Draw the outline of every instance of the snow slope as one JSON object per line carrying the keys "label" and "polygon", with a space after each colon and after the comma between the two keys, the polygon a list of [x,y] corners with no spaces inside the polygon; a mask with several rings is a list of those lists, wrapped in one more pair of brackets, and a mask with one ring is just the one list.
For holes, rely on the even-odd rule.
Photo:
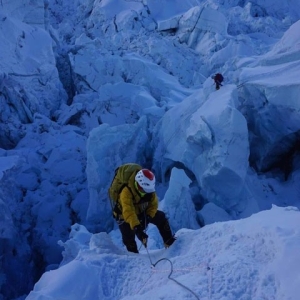
{"label": "snow slope", "polygon": [[271,210],[261,212],[243,220],[216,223],[197,230],[180,229],[177,233],[178,240],[168,250],[149,250],[149,255],[143,248],[140,254],[130,254],[116,246],[109,235],[102,233],[92,235],[84,227],[77,224],[72,227],[70,238],[65,244],[64,260],[59,270],[46,272],[26,299],[31,300],[59,300],[130,299],[230,299],[267,299],[296,300],[300,292],[299,281],[299,261],[300,225],[299,210],[291,207],[283,208],[274,206]]}
{"label": "snow slope", "polygon": [[[298,0],[281,1],[207,0],[170,1],[164,0],[77,0],[71,1],[49,0],[1,0],[0,5],[0,252],[0,298],[24,300],[37,282],[35,293],[40,285],[42,295],[57,293],[58,297],[73,292],[47,287],[42,277],[54,276],[80,262],[76,256],[89,250],[94,262],[97,251],[113,252],[118,256],[132,257],[123,252],[119,234],[110,212],[107,191],[116,167],[122,163],[133,161],[152,169],[156,175],[160,207],[167,212],[172,228],[181,236],[174,248],[162,252],[177,263],[192,265],[191,261],[180,259],[187,253],[197,253],[193,239],[206,254],[202,241],[213,242],[201,233],[218,230],[220,236],[228,234],[226,224],[243,222],[255,224],[258,213],[276,206],[300,208],[299,101],[299,32],[300,4]],[[231,284],[245,279],[235,264],[224,261],[226,271],[217,262],[214,269],[227,274],[226,280],[205,269],[204,282],[211,278],[217,281],[199,290],[195,278],[183,275],[184,280],[191,281],[198,296],[231,299],[241,298],[292,299],[299,291],[294,287],[293,278],[298,279],[292,271],[292,280],[285,271],[282,278],[279,271],[257,266],[254,273],[246,273],[253,281],[249,287]],[[173,299],[173,294],[150,275],[153,285],[138,293],[140,281],[124,280],[116,293],[113,282],[118,278],[112,276],[87,289],[103,288],[99,295],[122,297],[148,295],[158,285],[162,297]],[[274,257],[290,244],[299,245],[297,238],[290,240],[294,229],[296,237],[299,224],[295,221],[295,228],[281,231],[282,239],[276,244]],[[68,236],[74,223],[87,228],[86,239],[76,244]],[[149,246],[155,259],[162,244],[153,227],[149,228],[150,236]],[[241,238],[241,243],[235,244],[240,261],[244,261],[241,252],[256,246],[255,241]],[[273,215],[279,220],[290,213],[283,209],[271,210],[264,221],[274,224]],[[221,71],[225,79],[223,87],[216,92],[211,75]],[[216,261],[229,253],[225,247],[214,244]],[[287,252],[287,262],[292,270],[298,259],[297,253]],[[140,267],[132,262],[131,268],[135,276],[140,273]],[[139,258],[146,266],[148,257],[144,251]],[[63,280],[73,282],[72,275],[66,272]],[[77,295],[83,299],[86,292],[84,285]],[[261,261],[261,253],[255,248],[255,260]],[[187,290],[178,296],[194,298]],[[67,253],[62,254],[62,244],[69,244]],[[210,257],[200,258],[199,262],[210,263]],[[271,227],[270,234],[279,235],[277,228]],[[106,274],[116,270],[104,267]],[[104,292],[106,280],[110,284]],[[97,283],[99,278],[88,278]],[[188,240],[185,246],[180,240]],[[223,226],[213,223],[222,221]],[[93,243],[88,247],[91,236]],[[107,261],[100,262],[107,267]]]}

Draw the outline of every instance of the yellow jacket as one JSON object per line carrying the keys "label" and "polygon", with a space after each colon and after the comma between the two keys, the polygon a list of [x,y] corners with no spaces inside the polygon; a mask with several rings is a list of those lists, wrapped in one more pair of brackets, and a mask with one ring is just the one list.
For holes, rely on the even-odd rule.
{"label": "yellow jacket", "polygon": [[138,215],[144,212],[151,217],[154,217],[157,211],[158,207],[158,199],[156,193],[146,194],[143,198],[139,193],[134,186],[134,182],[133,184],[129,184],[123,188],[120,194],[118,204],[119,208],[122,213],[120,216],[126,222],[130,224],[131,229],[140,224],[138,217]]}
{"label": "yellow jacket", "polygon": [[138,215],[144,212],[151,217],[154,217],[157,211],[158,207],[158,199],[156,193],[145,194],[143,197],[136,188],[135,183],[135,177],[138,171],[142,169],[140,165],[133,163],[129,163],[121,166],[116,170],[115,176],[112,184],[109,190],[110,198],[114,200],[116,205],[113,210],[114,216],[119,218],[130,224],[131,229],[140,224],[138,217]]}

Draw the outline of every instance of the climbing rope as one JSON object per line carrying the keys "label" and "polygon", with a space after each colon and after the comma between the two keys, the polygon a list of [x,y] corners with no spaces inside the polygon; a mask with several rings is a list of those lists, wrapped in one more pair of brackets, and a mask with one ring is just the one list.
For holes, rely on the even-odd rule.
{"label": "climbing rope", "polygon": [[[152,264],[151,259],[150,260],[152,266],[154,267],[160,262],[164,260],[168,261],[169,262],[171,266],[171,270],[168,276],[168,280],[169,279],[173,281],[177,284],[183,288],[187,290],[191,293],[196,297],[196,299],[200,300],[200,299],[196,293],[186,286],[181,283],[175,279],[171,277],[171,276],[173,272],[173,264],[170,259],[165,258],[161,258],[163,259],[159,259],[155,264]],[[150,258],[150,255],[149,256]]]}
{"label": "climbing rope", "polygon": [[[160,262],[165,260],[169,262],[171,266],[171,270],[169,272],[168,279],[172,280],[175,283],[188,291],[196,297],[196,299],[200,300],[200,299],[196,293],[188,287],[181,283],[177,280],[171,277],[172,274],[174,270],[172,261],[166,258],[162,258],[157,261],[158,262],[153,263],[148,249],[147,246],[142,243],[140,244],[139,250],[141,249],[142,245],[145,247],[151,266],[151,267],[155,268],[156,265]],[[147,231],[148,226],[147,221],[147,217],[145,211],[144,214],[144,226],[145,226],[144,230]],[[140,288],[139,291],[144,287],[151,277],[152,275],[152,273],[149,277]],[[210,278],[209,297],[210,300],[211,298],[211,288],[212,278]],[[176,271],[182,271],[182,270],[186,271],[190,271],[192,269],[196,269],[194,268],[189,268],[191,269],[185,268],[187,269],[179,269]],[[211,270],[210,269],[207,265],[207,270]],[[162,271],[165,272],[166,272],[166,270]]]}
{"label": "climbing rope", "polygon": [[[196,299],[200,300],[200,299],[196,293],[186,286],[181,283],[175,279],[171,277],[171,276],[173,272],[173,265],[172,261],[166,258],[162,258],[160,259],[155,263],[152,262],[150,254],[147,248],[148,247],[145,247],[150,263],[152,267],[154,267],[160,262],[164,260],[168,261],[169,262],[171,266],[171,270],[168,276],[168,280],[169,279],[173,281],[177,284],[183,288],[187,290],[191,293],[196,297]],[[146,282],[148,281],[151,276],[150,276]],[[144,283],[143,287],[145,285]]]}
{"label": "climbing rope", "polygon": [[[173,264],[169,259],[165,258],[160,259],[155,263],[152,262],[148,249],[146,248],[147,253],[149,258],[152,270],[152,271],[149,276],[134,294],[136,294],[140,292],[146,285],[147,284],[154,273],[164,273],[169,272],[168,278],[183,288],[187,290],[191,293],[196,297],[196,299],[200,300],[199,296],[193,291],[189,288],[181,283],[177,280],[171,277],[172,273],[175,272],[189,271],[189,272],[205,268],[210,275],[206,275],[210,277],[208,277],[208,299],[211,300],[212,294],[212,284],[213,268],[211,267],[207,264],[202,263],[201,265],[195,267],[187,268],[173,269]],[[168,260],[166,261],[170,262],[171,267],[171,271],[169,270],[156,270],[152,269],[160,262],[164,260]]]}
{"label": "climbing rope", "polygon": [[145,248],[147,252],[148,256],[148,257],[150,261],[151,266],[153,266],[153,264],[148,250],[146,246]]}
{"label": "climbing rope", "polygon": [[[206,270],[210,270],[210,266],[209,268],[206,264],[201,264],[201,265],[194,267],[178,268],[177,269],[173,268],[173,273],[176,272],[190,272],[195,271],[206,268]],[[155,273],[167,273],[171,271],[168,269],[163,269],[165,270],[159,269],[161,270],[151,270]],[[201,266],[204,265],[206,266]]]}
{"label": "climbing rope", "polygon": [[[175,272],[182,272],[184,271],[189,272],[205,268],[208,274],[207,273],[208,279],[207,283],[208,285],[208,299],[211,300],[212,294],[213,272],[213,268],[208,265],[210,264],[206,263],[203,263],[197,266],[188,268],[183,268],[175,269],[173,268],[173,264],[171,260],[167,258],[162,258],[157,261],[154,264],[153,262],[150,255],[149,250],[145,247],[151,266],[152,271],[149,276],[141,286],[133,293],[135,294],[139,293],[146,285],[147,284],[154,273],[165,273],[169,272],[168,279],[172,280],[174,282],[178,285],[190,292],[198,300],[200,300],[200,297],[191,289],[180,282],[174,278],[171,277],[174,271]],[[172,270],[154,270],[154,269],[159,262],[164,261],[164,260],[168,261],[170,263],[171,269]],[[141,248],[143,244],[141,243],[140,249]]]}

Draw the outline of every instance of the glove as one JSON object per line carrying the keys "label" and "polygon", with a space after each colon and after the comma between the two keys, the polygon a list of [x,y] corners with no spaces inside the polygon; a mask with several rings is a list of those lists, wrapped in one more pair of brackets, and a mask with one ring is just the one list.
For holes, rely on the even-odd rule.
{"label": "glove", "polygon": [[143,244],[146,248],[147,246],[147,242],[148,236],[144,231],[141,225],[138,225],[134,227],[134,230],[137,237]]}

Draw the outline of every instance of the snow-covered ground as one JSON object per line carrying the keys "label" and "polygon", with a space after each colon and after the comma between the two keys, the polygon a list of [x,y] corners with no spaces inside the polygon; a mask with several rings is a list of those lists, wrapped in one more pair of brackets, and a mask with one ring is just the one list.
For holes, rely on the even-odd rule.
{"label": "snow-covered ground", "polygon": [[[296,300],[299,293],[299,257],[300,159],[299,150],[300,114],[300,2],[296,0],[285,1],[197,0],[159,0],[77,0],[71,1],[49,0],[1,0],[0,8],[0,299],[178,299],[257,299]],[[160,207],[166,212],[178,240],[170,249],[164,250],[155,228],[150,227],[149,255],[143,248],[138,256],[125,251],[111,214],[107,191],[116,167],[126,162],[135,162],[152,169],[156,175]],[[224,85],[216,92],[211,76],[220,71],[225,77]],[[166,258],[151,269],[152,264],[162,258]],[[184,287],[170,278],[178,280]]]}
{"label": "snow-covered ground", "polygon": [[299,210],[291,207],[281,208],[275,206],[270,210],[261,212],[243,220],[222,222],[218,222],[198,230],[182,229],[177,232],[178,240],[167,250],[149,250],[141,249],[141,254],[130,254],[116,245],[106,233],[91,234],[81,225],[73,225],[69,240],[65,243],[64,260],[59,269],[45,273],[26,300],[83,299],[87,300],[102,299],[146,299],[254,299],[297,299],[300,290],[299,283],[300,278],[299,269],[299,252],[300,234],[298,229],[300,225]]}

